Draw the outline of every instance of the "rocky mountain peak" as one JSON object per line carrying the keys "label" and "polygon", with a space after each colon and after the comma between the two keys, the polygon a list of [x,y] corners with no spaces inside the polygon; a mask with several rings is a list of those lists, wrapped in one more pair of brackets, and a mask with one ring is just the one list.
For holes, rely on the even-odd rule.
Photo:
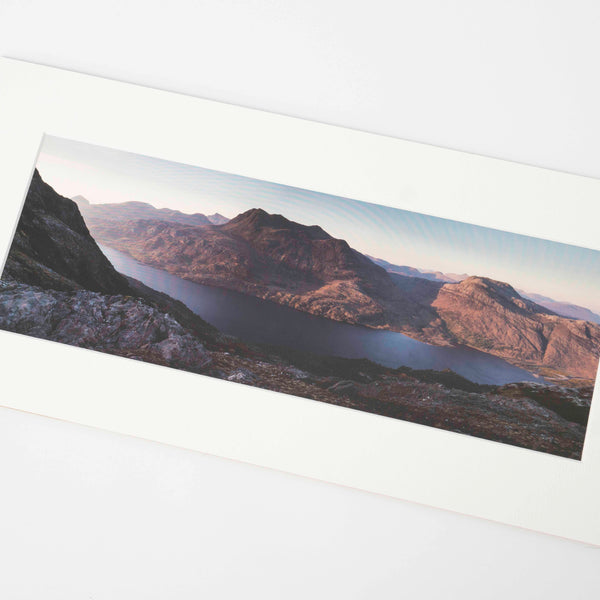
{"label": "rocky mountain peak", "polygon": [[233,226],[248,225],[252,224],[258,227],[281,225],[285,226],[288,223],[292,223],[280,214],[271,214],[260,208],[252,208],[238,215],[227,224]]}
{"label": "rocky mountain peak", "polygon": [[90,234],[76,203],[71,199],[61,196],[50,186],[44,182],[36,168],[31,182],[8,256],[3,276],[34,285],[61,290],[69,290],[83,288],[93,291],[115,294],[127,292],[128,285],[124,277],[115,271]]}
{"label": "rocky mountain peak", "polygon": [[471,276],[458,283],[447,283],[444,287],[474,299],[484,299],[486,303],[494,302],[504,307],[511,306],[530,313],[543,314],[555,314],[554,312],[520,295],[516,289],[508,283],[481,276]]}
{"label": "rocky mountain peak", "polygon": [[455,285],[457,285],[463,288],[479,288],[496,293],[507,298],[521,298],[517,291],[509,284],[504,282],[481,276],[470,276]]}
{"label": "rocky mountain peak", "polygon": [[32,178],[23,209],[21,219],[31,219],[36,213],[49,213],[63,224],[79,234],[89,236],[89,232],[85,223],[75,203],[69,199],[61,196],[54,191],[51,187],[42,180],[39,170],[35,169]]}
{"label": "rocky mountain peak", "polygon": [[292,234],[302,235],[311,240],[328,240],[333,238],[328,234],[318,225],[307,226],[288,219],[280,214],[272,214],[260,208],[253,208],[240,214],[223,226],[224,230],[241,235],[258,232],[283,231]]}
{"label": "rocky mountain peak", "polygon": [[221,215],[216,214],[211,217],[198,213],[189,214],[170,208],[157,208],[149,203],[141,201],[130,201],[118,203],[106,203],[92,204],[80,195],[73,198],[76,203],[83,217],[88,225],[100,221],[116,221],[120,222],[141,219],[179,223],[196,226],[210,226],[223,223],[228,220]]}
{"label": "rocky mountain peak", "polygon": [[215,213],[207,216],[210,222],[214,224],[215,225],[222,225],[228,222],[229,220],[228,218],[217,212]]}

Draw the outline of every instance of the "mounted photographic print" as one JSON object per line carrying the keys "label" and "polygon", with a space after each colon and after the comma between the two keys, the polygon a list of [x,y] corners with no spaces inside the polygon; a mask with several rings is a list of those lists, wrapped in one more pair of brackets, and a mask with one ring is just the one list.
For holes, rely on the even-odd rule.
{"label": "mounted photographic print", "polygon": [[10,331],[127,357],[534,450],[576,459],[581,457],[600,351],[600,252],[216,171],[45,136],[4,269],[0,294],[0,327]]}
{"label": "mounted photographic print", "polygon": [[34,413],[409,501],[600,545],[600,412],[596,386],[600,349],[600,180],[312,122],[8,59],[0,59],[0,353],[3,357],[1,407]]}

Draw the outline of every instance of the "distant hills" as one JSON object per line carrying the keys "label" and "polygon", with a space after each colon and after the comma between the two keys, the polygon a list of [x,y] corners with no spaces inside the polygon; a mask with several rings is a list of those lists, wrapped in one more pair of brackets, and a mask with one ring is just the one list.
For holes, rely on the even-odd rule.
{"label": "distant hills", "polygon": [[165,270],[180,277],[200,283],[233,289],[313,314],[348,323],[402,332],[423,341],[440,345],[465,344],[505,359],[518,366],[541,372],[546,376],[595,377],[600,346],[600,328],[596,323],[563,318],[550,309],[523,297],[509,284],[482,277],[451,276],[429,272],[427,277],[415,276],[415,271],[403,266],[391,272],[350,247],[346,241],[334,238],[317,225],[306,226],[256,208],[245,212],[223,225],[201,227],[157,220],[87,220],[93,236],[103,243],[129,254],[139,261]]}
{"label": "distant hills", "polygon": [[[523,290],[517,289],[520,295],[540,305],[561,316],[578,320],[584,320],[600,324],[600,315],[596,314],[587,308],[566,302],[557,301],[549,297],[534,293],[529,293]],[[401,266],[393,264],[381,259],[366,255],[376,264],[386,269],[389,273],[393,273],[411,277],[415,277],[433,281],[438,281],[446,283],[458,283],[470,276],[467,274],[445,273],[438,271],[424,270],[406,266]]]}
{"label": "distant hills", "polygon": [[600,316],[588,309],[571,303],[557,301],[545,296],[538,294],[525,292],[521,290],[518,290],[523,296],[537,303],[562,316],[574,319],[584,320],[600,324]]}
{"label": "distant hills", "polygon": [[594,378],[598,365],[598,350],[600,346],[600,327],[593,323],[565,318],[530,300],[524,298],[509,284],[482,277],[470,277],[457,284],[444,284],[432,305],[436,308],[451,332],[464,343],[510,360],[517,359],[522,366],[541,365],[547,369],[543,372],[550,377],[556,371],[576,377]]}
{"label": "distant hills", "polygon": [[229,219],[218,213],[208,216],[201,213],[188,214],[180,211],[167,208],[158,209],[148,203],[134,201],[119,203],[91,204],[84,196],[78,195],[72,198],[79,208],[84,218],[112,220],[153,219],[199,226],[208,225],[220,225],[226,223]]}
{"label": "distant hills", "polygon": [[382,259],[376,258],[369,255],[366,255],[369,259],[389,272],[412,277],[418,277],[433,281],[440,281],[445,283],[450,282],[454,283],[459,282],[468,277],[468,274],[443,273],[439,271],[417,269],[413,267],[396,265]]}

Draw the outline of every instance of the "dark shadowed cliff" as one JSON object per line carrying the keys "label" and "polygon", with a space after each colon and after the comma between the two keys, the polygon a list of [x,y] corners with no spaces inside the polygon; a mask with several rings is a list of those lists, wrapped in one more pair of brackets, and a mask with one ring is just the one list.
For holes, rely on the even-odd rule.
{"label": "dark shadowed cliff", "polygon": [[[172,317],[197,335],[212,336],[217,331],[181,303],[117,272],[98,247],[88,230],[75,202],[58,194],[43,181],[36,169],[31,182],[2,275],[2,279],[27,284],[13,289],[13,297],[19,296],[23,302],[23,312],[30,303],[32,312],[38,311],[40,320],[44,317],[43,289],[72,293],[77,291],[134,297],[138,299],[138,304],[132,307],[141,306],[139,300],[164,313],[169,313]],[[91,313],[81,312],[80,319],[95,317],[97,323],[88,322],[89,326],[101,328],[104,312],[96,311]],[[62,307],[63,313],[67,315],[69,304],[66,300],[61,303],[50,303],[54,307]],[[121,326],[124,330],[133,326],[131,321],[122,321]],[[77,306],[82,307],[83,293]],[[34,286],[36,290],[27,290],[28,286]],[[16,313],[11,318],[11,323],[17,317]],[[90,301],[95,297],[90,295]]]}
{"label": "dark shadowed cliff", "polygon": [[42,180],[37,170],[35,170],[8,256],[3,275],[25,283],[60,290],[86,289],[92,291],[116,294],[128,292],[128,283],[124,277],[118,274],[100,250],[91,235],[75,203],[69,199],[61,196]]}

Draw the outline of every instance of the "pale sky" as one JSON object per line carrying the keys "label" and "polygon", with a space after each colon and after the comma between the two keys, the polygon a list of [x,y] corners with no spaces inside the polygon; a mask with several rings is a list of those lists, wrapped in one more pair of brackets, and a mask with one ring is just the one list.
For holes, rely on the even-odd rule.
{"label": "pale sky", "polygon": [[395,264],[442,271],[485,276],[507,282],[517,288],[581,305],[600,314],[600,252],[397,209],[215,171],[53,137],[45,136],[36,165],[43,179],[64,196],[82,195],[92,203],[136,201],[148,202],[158,208],[167,207],[189,213],[220,213],[230,218],[250,208],[261,208],[271,213],[279,213],[292,220],[308,225],[318,224],[332,236],[345,239],[355,249]]}

